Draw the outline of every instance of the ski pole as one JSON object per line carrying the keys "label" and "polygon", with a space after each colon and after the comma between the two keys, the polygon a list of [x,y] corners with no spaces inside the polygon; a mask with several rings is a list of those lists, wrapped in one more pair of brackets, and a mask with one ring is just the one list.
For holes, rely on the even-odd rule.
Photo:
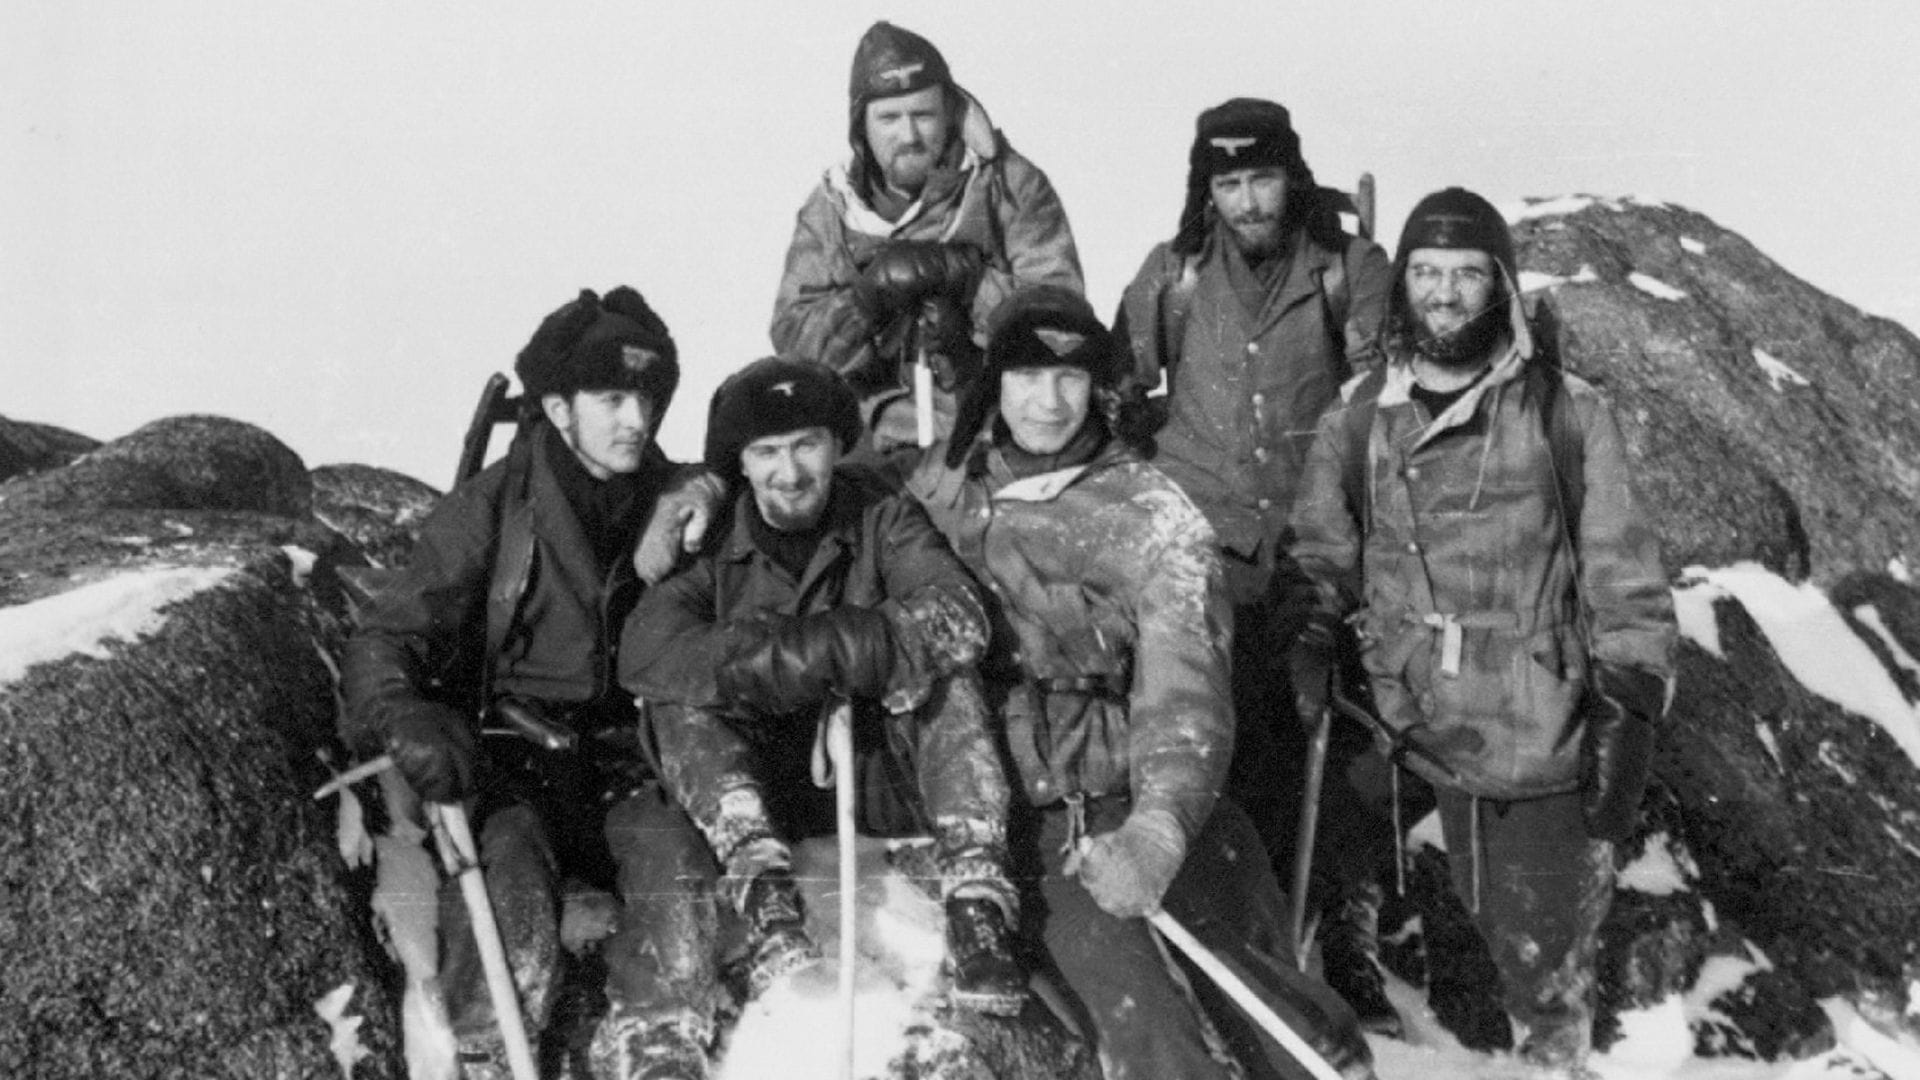
{"label": "ski pole", "polygon": [[855,795],[851,703],[840,701],[832,706],[827,722],[827,749],[834,771],[839,885],[840,890],[839,1001],[842,1012],[842,1059],[844,1080],[854,1079],[854,1010],[856,950],[856,916],[857,864],[855,820]]}
{"label": "ski pole", "polygon": [[538,1080],[538,1074],[501,937],[481,871],[466,811],[459,803],[429,803],[429,815],[433,821],[435,841],[448,874],[458,879],[481,958],[488,988],[514,1080]]}
{"label": "ski pole", "polygon": [[1161,910],[1147,916],[1150,923],[1165,939],[1203,971],[1249,1015],[1268,1035],[1274,1039],[1317,1080],[1344,1080],[1332,1064],[1268,1006],[1251,988],[1167,912]]}
{"label": "ski pole", "polygon": [[1310,747],[1298,821],[1289,914],[1289,933],[1295,950],[1298,969],[1304,973],[1308,968],[1309,946],[1306,926],[1309,888],[1326,759],[1329,747],[1332,714],[1329,706],[1318,713]]}

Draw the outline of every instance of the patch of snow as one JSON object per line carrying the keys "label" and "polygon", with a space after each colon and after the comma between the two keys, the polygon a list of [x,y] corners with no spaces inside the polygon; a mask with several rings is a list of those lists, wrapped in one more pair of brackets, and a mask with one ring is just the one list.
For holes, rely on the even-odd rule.
{"label": "patch of snow", "polygon": [[1447,850],[1444,840],[1438,811],[1435,810],[1426,815],[1409,830],[1405,844],[1410,851],[1422,845],[1429,846],[1442,853]]}
{"label": "patch of snow", "polygon": [[281,549],[289,559],[293,583],[298,587],[306,587],[310,574],[317,560],[317,554],[296,545],[282,545]]}
{"label": "patch of snow", "polygon": [[1616,888],[1632,890],[1648,895],[1665,896],[1690,890],[1689,880],[1698,876],[1698,869],[1684,852],[1676,853],[1674,843],[1664,830],[1649,836],[1645,842],[1643,853],[1618,872]]}
{"label": "patch of snow", "polygon": [[1682,236],[1679,241],[1681,247],[1686,251],[1695,255],[1705,255],[1707,250],[1706,245],[1700,241],[1690,236]]}
{"label": "patch of snow", "polygon": [[1913,585],[1913,577],[1911,569],[1904,556],[1896,555],[1889,560],[1886,569],[1887,574],[1896,581],[1905,584]]}
{"label": "patch of snow", "polygon": [[1583,264],[1573,276],[1560,276],[1531,271],[1522,271],[1519,276],[1519,283],[1522,293],[1529,293],[1570,283],[1590,283],[1600,281],[1599,277],[1590,264]]}
{"label": "patch of snow", "polygon": [[1824,593],[1811,584],[1791,584],[1757,563],[1743,562],[1730,567],[1702,572],[1702,580],[1726,589],[1753,618],[1788,671],[1809,691],[1881,726],[1916,765],[1920,765],[1920,710],[1906,700],[1891,676],[1865,642],[1856,635]]}
{"label": "patch of snow", "polygon": [[1773,969],[1771,961],[1750,942],[1743,942],[1747,956],[1713,955],[1705,959],[1693,984],[1686,993],[1687,1013],[1692,1019],[1718,1015],[1712,1004],[1723,995],[1738,988],[1753,974]]}
{"label": "patch of snow", "polygon": [[1670,301],[1686,300],[1688,294],[1656,278],[1636,271],[1628,275],[1628,282],[1642,291],[1659,299]]}
{"label": "patch of snow", "polygon": [[371,1052],[359,1040],[359,1029],[365,1017],[346,1016],[346,1009],[354,990],[353,982],[345,982],[314,1003],[314,1010],[330,1028],[329,1048],[345,1079],[352,1080],[354,1068],[359,1061],[371,1056]]}
{"label": "patch of snow", "polygon": [[1582,194],[1543,199],[1527,198],[1517,205],[1509,205],[1501,210],[1510,224],[1541,217],[1570,215],[1596,205],[1615,212],[1623,209],[1622,201]]}
{"label": "patch of snow", "polygon": [[1784,385],[1810,386],[1811,382],[1791,367],[1757,347],[1751,350],[1753,358],[1767,378],[1773,390],[1777,392],[1781,391]]}
{"label": "patch of snow", "polygon": [[195,529],[183,522],[168,519],[164,522],[165,526],[178,537],[189,537],[195,535]]}
{"label": "patch of snow", "polygon": [[1920,1047],[1909,1037],[1893,1038],[1876,1028],[1862,1017],[1845,1001],[1837,997],[1820,1000],[1820,1005],[1827,1015],[1841,1044],[1869,1062],[1891,1078],[1920,1078]]}
{"label": "patch of snow", "polygon": [[1674,1075],[1692,1058],[1695,1043],[1684,1001],[1680,995],[1674,994],[1648,1007],[1623,1011],[1618,1016],[1621,1039],[1604,1053],[1595,1055],[1590,1065],[1606,1080]]}
{"label": "patch of snow", "polygon": [[1763,721],[1756,721],[1754,726],[1756,736],[1767,751],[1773,761],[1777,771],[1784,773],[1785,769],[1780,753],[1778,741],[1770,726]]}
{"label": "patch of snow", "polygon": [[25,604],[0,609],[0,687],[18,680],[33,666],[78,654],[100,659],[109,656],[108,641],[132,641],[157,631],[166,622],[159,609],[218,584],[233,571],[229,568],[181,567],[155,567],[123,574]]}
{"label": "patch of snow", "polygon": [[1821,763],[1838,776],[1849,786],[1855,786],[1857,782],[1857,774],[1839,758],[1837,750],[1831,740],[1822,740],[1817,749],[1817,758]]}
{"label": "patch of snow", "polygon": [[1720,642],[1713,606],[1715,601],[1730,598],[1732,594],[1724,588],[1705,581],[1705,568],[1689,567],[1683,574],[1683,583],[1671,591],[1679,634],[1722,661],[1726,658]]}
{"label": "patch of snow", "polygon": [[1920,661],[1911,655],[1885,624],[1875,606],[1862,604],[1851,610],[1856,619],[1875,633],[1888,650],[1896,665],[1916,675],[1920,675]]}

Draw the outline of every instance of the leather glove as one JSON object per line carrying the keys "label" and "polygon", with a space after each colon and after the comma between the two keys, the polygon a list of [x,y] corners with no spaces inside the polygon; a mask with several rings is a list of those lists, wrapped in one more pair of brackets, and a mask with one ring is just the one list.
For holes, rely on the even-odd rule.
{"label": "leather glove", "polygon": [[736,644],[716,671],[716,686],[723,701],[766,715],[783,715],[824,704],[831,698],[876,698],[884,693],[895,664],[895,639],[888,619],[875,609],[848,605],[798,618],[769,613],[735,624]]}
{"label": "leather glove", "polygon": [[1066,871],[1077,875],[1097,904],[1106,912],[1120,918],[1142,917],[1157,911],[1186,854],[1187,838],[1172,812],[1160,809],[1136,809],[1117,830],[1091,838],[1075,858],[1070,859]]}
{"label": "leather glove", "polygon": [[1581,751],[1583,813],[1589,837],[1619,843],[1629,838],[1637,824],[1642,796],[1650,774],[1657,733],[1657,721],[1665,710],[1665,679],[1635,668],[1597,666],[1594,675],[1595,704],[1587,711]]}
{"label": "leather glove", "polygon": [[1311,615],[1289,649],[1288,658],[1289,675],[1294,697],[1295,716],[1300,725],[1310,733],[1316,729],[1327,706],[1336,664],[1337,635],[1333,618],[1321,611]]}
{"label": "leather glove", "polygon": [[917,329],[919,342],[929,357],[935,384],[942,390],[957,394],[977,377],[983,365],[983,351],[973,343],[970,314],[951,296],[937,295],[926,298],[920,305]]}
{"label": "leather glove", "polygon": [[684,556],[698,551],[704,543],[709,527],[724,506],[726,485],[715,473],[703,471],[661,495],[635,548],[633,562],[637,576],[648,585],[657,584],[676,569]]}
{"label": "leather glove", "polygon": [[461,713],[444,705],[424,704],[395,718],[390,724],[386,750],[411,788],[424,802],[455,803],[473,792],[477,760],[476,739],[473,728]]}
{"label": "leather glove", "polygon": [[940,294],[968,303],[985,261],[977,249],[970,245],[918,240],[897,240],[885,245],[865,268],[855,287],[855,299],[875,323],[883,323],[911,310],[921,299]]}

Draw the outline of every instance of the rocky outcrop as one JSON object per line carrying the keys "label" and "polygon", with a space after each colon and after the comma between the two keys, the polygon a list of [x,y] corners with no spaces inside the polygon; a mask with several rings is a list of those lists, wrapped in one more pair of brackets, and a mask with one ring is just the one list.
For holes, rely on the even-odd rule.
{"label": "rocky outcrop", "polygon": [[418,528],[441,494],[426,484],[390,470],[364,465],[345,464],[318,467],[311,472],[315,517],[354,543],[368,560],[380,568],[397,569],[405,566]]}
{"label": "rocky outcrop", "polygon": [[64,465],[100,445],[96,440],[55,426],[11,420],[0,415],[0,482],[14,477]]}

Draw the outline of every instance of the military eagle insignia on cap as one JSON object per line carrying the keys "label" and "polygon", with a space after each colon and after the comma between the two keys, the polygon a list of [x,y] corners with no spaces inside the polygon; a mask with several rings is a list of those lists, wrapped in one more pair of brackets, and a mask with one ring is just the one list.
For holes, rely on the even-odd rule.
{"label": "military eagle insignia on cap", "polygon": [[795,394],[796,384],[792,379],[772,384],[766,389],[769,394],[779,394],[790,398]]}
{"label": "military eagle insignia on cap", "polygon": [[1081,347],[1087,339],[1087,335],[1082,332],[1042,327],[1034,330],[1034,335],[1058,357],[1065,357],[1070,355]]}
{"label": "military eagle insignia on cap", "polygon": [[632,344],[621,345],[620,364],[630,372],[637,375],[645,372],[650,366],[659,361],[659,354],[651,350]]}
{"label": "military eagle insignia on cap", "polygon": [[915,62],[881,70],[875,77],[877,82],[883,83],[895,83],[904,88],[910,84],[911,80],[925,68],[925,62]]}
{"label": "military eagle insignia on cap", "polygon": [[1259,140],[1255,137],[1220,136],[1209,139],[1211,145],[1225,153],[1230,157],[1236,156],[1240,150],[1253,146]]}

